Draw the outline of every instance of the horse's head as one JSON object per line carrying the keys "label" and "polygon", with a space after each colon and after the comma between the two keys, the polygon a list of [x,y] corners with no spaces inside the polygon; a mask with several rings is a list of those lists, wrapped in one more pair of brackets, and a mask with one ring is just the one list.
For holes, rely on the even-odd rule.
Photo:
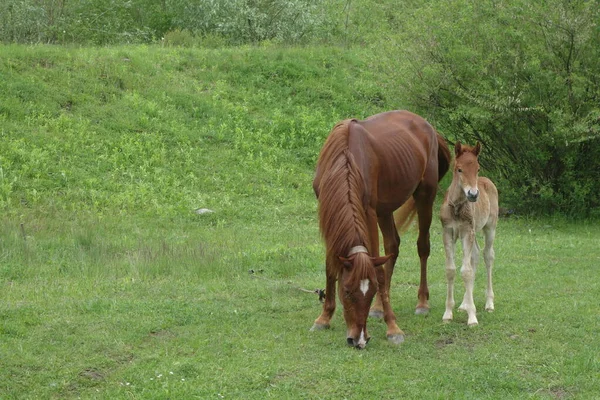
{"label": "horse's head", "polygon": [[352,249],[347,257],[339,257],[343,265],[339,279],[339,296],[343,306],[344,317],[347,325],[347,344],[363,350],[370,338],[367,331],[367,319],[372,301],[378,289],[378,282],[376,269],[381,267],[391,256],[377,257],[370,257],[367,252],[367,249],[362,246],[357,246]]}
{"label": "horse's head", "polygon": [[461,144],[459,141],[455,145],[455,157],[454,176],[465,195],[468,201],[473,202],[477,201],[479,194],[478,185],[477,187],[478,173],[480,168],[478,160],[478,156],[481,150],[481,145],[479,142],[473,147]]}

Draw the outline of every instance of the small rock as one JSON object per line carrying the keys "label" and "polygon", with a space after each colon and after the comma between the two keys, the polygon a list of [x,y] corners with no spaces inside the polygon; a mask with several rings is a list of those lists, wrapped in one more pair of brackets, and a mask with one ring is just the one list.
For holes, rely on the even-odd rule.
{"label": "small rock", "polygon": [[214,213],[214,211],[206,208],[200,208],[195,210],[195,213],[199,215],[206,214]]}

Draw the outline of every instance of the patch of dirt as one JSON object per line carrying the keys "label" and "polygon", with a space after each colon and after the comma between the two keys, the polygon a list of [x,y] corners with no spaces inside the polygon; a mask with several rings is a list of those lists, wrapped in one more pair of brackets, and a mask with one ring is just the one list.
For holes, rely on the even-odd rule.
{"label": "patch of dirt", "polygon": [[158,330],[150,331],[150,334],[149,332],[150,337],[162,338],[167,337],[171,337],[175,336],[173,333],[168,330],[160,329],[162,330]]}
{"label": "patch of dirt", "polygon": [[89,369],[82,371],[79,375],[82,377],[84,377],[94,381],[97,381],[104,380],[104,375],[100,372],[94,369]]}
{"label": "patch of dirt", "polygon": [[440,339],[435,342],[435,346],[438,348],[443,348],[449,345],[454,344],[454,339],[450,338],[444,338]]}
{"label": "patch of dirt", "polygon": [[568,391],[563,388],[560,387],[549,389],[549,393],[553,398],[558,399],[565,399],[570,397],[571,395]]}

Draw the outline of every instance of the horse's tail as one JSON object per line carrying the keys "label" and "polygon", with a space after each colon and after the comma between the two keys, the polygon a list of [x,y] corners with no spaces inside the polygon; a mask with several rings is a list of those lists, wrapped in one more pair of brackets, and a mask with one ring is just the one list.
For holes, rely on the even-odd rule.
{"label": "horse's tail", "polygon": [[445,139],[437,132],[438,148],[438,183],[443,178],[448,171],[450,167],[451,159],[451,154],[447,143]]}
{"label": "horse's tail", "polygon": [[[417,213],[414,197],[411,196],[394,214],[395,223],[398,231],[401,234],[406,232],[416,217]],[[438,148],[438,183],[443,178],[450,168],[451,158],[451,154],[446,141],[438,132],[437,134]]]}
{"label": "horse's tail", "polygon": [[394,218],[397,230],[401,234],[405,233],[408,229],[415,218],[417,214],[416,206],[415,201],[413,195],[394,213]]}

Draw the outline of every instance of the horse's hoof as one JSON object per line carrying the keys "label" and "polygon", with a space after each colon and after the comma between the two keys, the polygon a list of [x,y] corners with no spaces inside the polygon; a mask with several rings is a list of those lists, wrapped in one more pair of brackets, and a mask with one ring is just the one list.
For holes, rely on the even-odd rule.
{"label": "horse's hoof", "polygon": [[469,322],[468,325],[469,328],[477,327],[478,325],[478,321],[474,321],[476,322]]}
{"label": "horse's hoof", "polygon": [[311,331],[316,331],[328,329],[330,328],[330,325],[328,324],[320,324],[314,323],[310,330]]}
{"label": "horse's hoof", "polygon": [[443,316],[442,319],[443,322],[446,323],[450,323],[453,319],[453,312],[451,311],[446,311]]}
{"label": "horse's hoof", "polygon": [[424,307],[417,307],[415,311],[415,314],[418,315],[427,315],[429,313],[429,309]]}
{"label": "horse's hoof", "polygon": [[403,334],[394,334],[390,335],[387,335],[387,340],[391,343],[395,345],[399,345],[399,344],[403,343],[405,338]]}
{"label": "horse's hoof", "polygon": [[382,310],[370,310],[369,315],[369,316],[373,318],[376,318],[380,319],[384,317],[384,314]]}

